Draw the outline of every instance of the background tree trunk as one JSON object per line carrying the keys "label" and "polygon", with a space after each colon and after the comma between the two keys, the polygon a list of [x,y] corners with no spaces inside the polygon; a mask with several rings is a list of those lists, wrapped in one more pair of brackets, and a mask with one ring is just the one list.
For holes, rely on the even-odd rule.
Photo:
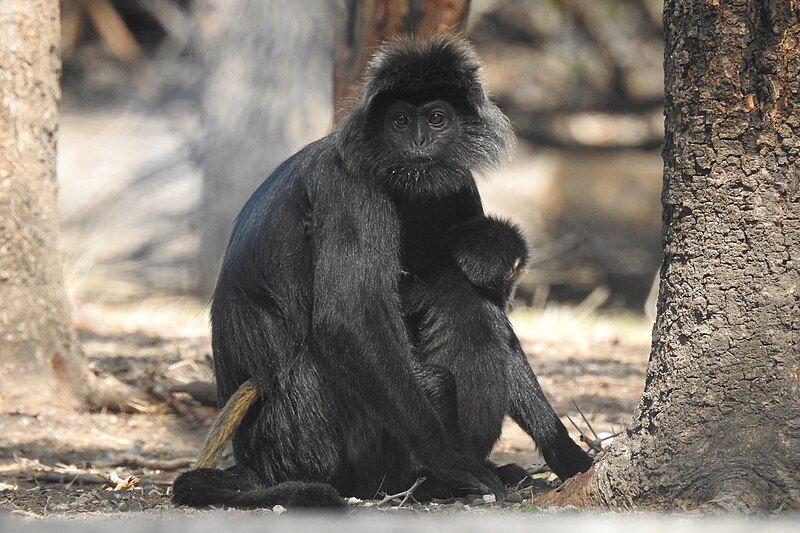
{"label": "background tree trunk", "polygon": [[644,393],[626,435],[614,442],[594,469],[542,500],[546,503],[580,502],[619,507],[647,504],[665,507],[715,507],[728,510],[774,509],[800,506],[800,272],[800,167],[800,7],[794,0],[720,1],[668,0],[665,4],[666,135],[664,149],[664,251],[657,319]]}
{"label": "background tree trunk", "polygon": [[58,220],[56,205],[56,141],[59,96],[59,0],[1,0],[0,5],[0,411],[38,412],[44,409],[75,409],[82,400],[94,407],[111,406],[122,407],[138,395],[114,378],[99,378],[89,371],[70,327],[70,314],[63,278],[61,256],[57,246]]}
{"label": "background tree trunk", "polygon": [[205,41],[200,45],[209,71],[202,96],[203,138],[198,149],[203,176],[199,221],[201,240],[199,259],[199,292],[207,295],[213,291],[221,259],[228,242],[234,218],[252,193],[280,162],[304,145],[323,136],[332,124],[333,60],[333,22],[337,17],[336,2],[260,0],[207,0],[203,9],[213,8],[216,17],[201,18],[201,25],[216,24],[215,28],[204,27]]}
{"label": "background tree trunk", "polygon": [[45,406],[77,406],[76,398],[64,380],[73,354],[60,256],[57,250],[56,176],[55,171],[59,91],[58,76],[60,66],[56,48],[59,37],[58,0],[7,0],[0,3],[0,164],[0,321],[0,358],[2,377],[0,407],[4,412],[12,409],[37,410]]}

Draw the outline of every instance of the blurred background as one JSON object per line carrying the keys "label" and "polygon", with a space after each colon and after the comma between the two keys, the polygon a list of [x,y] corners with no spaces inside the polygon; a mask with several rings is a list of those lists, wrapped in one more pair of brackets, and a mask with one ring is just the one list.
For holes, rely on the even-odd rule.
{"label": "blurred background", "polygon": [[[336,103],[334,77],[349,36],[347,1],[247,2],[240,0],[63,0],[63,96],[59,153],[60,203],[69,287],[74,300],[126,302],[156,295],[194,295],[205,299],[213,286],[216,267],[238,208],[276,164],[305,144],[331,131]],[[493,97],[513,121],[520,142],[514,163],[480,182],[487,209],[520,222],[534,246],[534,263],[522,283],[518,305],[540,307],[550,302],[587,303],[597,307],[643,313],[660,261],[660,213],[662,113],[662,57],[660,0],[473,0],[465,31],[486,61],[486,80]]]}

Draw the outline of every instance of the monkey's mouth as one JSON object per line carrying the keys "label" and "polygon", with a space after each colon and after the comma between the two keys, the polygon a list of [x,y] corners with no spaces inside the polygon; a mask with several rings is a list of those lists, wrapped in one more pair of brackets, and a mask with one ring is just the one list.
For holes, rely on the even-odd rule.
{"label": "monkey's mouth", "polygon": [[395,178],[410,177],[415,179],[419,179],[422,177],[434,167],[434,161],[429,158],[410,158],[404,162],[404,163],[393,168],[391,173]]}
{"label": "monkey's mouth", "polygon": [[413,148],[406,149],[403,153],[407,161],[414,163],[425,161],[431,162],[435,160],[438,150],[432,146],[425,146],[427,147]]}

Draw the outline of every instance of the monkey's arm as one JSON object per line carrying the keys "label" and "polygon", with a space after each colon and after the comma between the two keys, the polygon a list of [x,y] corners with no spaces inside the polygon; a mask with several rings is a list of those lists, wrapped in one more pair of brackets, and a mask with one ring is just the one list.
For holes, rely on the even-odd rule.
{"label": "monkey's arm", "polygon": [[[547,464],[561,480],[565,480],[581,472],[587,471],[592,465],[592,458],[577,444],[573,441],[564,425],[546,398],[516,336],[512,334],[512,346],[513,352],[509,368],[509,394],[510,406],[509,415],[535,442],[541,451]],[[511,324],[506,325],[511,331]]]}
{"label": "monkey's arm", "polygon": [[[470,464],[455,452],[442,423],[413,373],[411,363],[411,345],[401,313],[397,286],[398,258],[394,249],[397,230],[390,220],[382,220],[392,211],[379,209],[373,204],[357,197],[359,191],[351,189],[349,201],[335,204],[352,206],[348,213],[331,208],[327,214],[321,209],[314,246],[314,269],[312,327],[316,353],[330,375],[359,406],[371,413],[395,438],[409,449],[420,464],[449,485],[467,487],[470,494],[476,492],[502,494],[502,487],[494,474]],[[371,211],[362,217],[357,211],[360,206],[366,206]]]}
{"label": "monkey's arm", "polygon": [[480,214],[453,227],[449,231],[454,259],[460,269],[473,284],[487,291],[494,300],[501,305],[507,304],[513,295],[518,280],[527,265],[529,257],[527,244],[519,228],[509,222]]}

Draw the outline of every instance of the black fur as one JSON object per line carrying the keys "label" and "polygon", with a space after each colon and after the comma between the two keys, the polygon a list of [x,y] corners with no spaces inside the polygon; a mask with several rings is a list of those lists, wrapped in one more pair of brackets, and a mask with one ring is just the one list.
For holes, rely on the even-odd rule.
{"label": "black fur", "polygon": [[217,469],[201,468],[182,474],[173,484],[173,500],[177,505],[208,506],[216,504],[223,504],[239,508],[261,508],[282,505],[301,507],[341,507],[344,503],[332,486],[326,483],[305,483],[293,481],[287,481],[274,486],[265,487],[252,471],[238,465],[222,471]]}
{"label": "black fur", "polygon": [[[373,61],[361,99],[337,132],[304,148],[280,166],[253,195],[237,218],[213,299],[211,315],[214,357],[220,399],[225,402],[244,380],[255,379],[262,395],[234,436],[237,471],[197,470],[182,475],[174,484],[174,501],[190,505],[270,506],[276,503],[313,506],[339,504],[336,494],[365,498],[408,488],[420,474],[428,477],[416,496],[431,497],[493,492],[502,498],[503,486],[486,458],[500,433],[503,416],[510,413],[539,445],[550,465],[562,479],[587,469],[592,461],[572,440],[546,400],[504,313],[514,287],[513,268],[527,260],[527,246],[517,230],[506,223],[485,217],[472,172],[501,163],[514,141],[505,116],[487,99],[479,78],[480,62],[465,40],[442,37],[426,42],[408,41],[385,46]],[[392,151],[380,135],[381,111],[392,98],[413,94],[445,98],[460,112],[458,138],[445,153],[424,161],[407,161]]]}

